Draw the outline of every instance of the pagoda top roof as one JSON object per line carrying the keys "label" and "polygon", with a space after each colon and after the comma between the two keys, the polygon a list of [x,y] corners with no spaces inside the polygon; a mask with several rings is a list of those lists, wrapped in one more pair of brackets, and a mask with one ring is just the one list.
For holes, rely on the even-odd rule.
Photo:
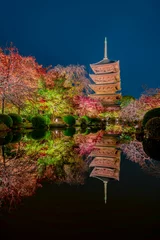
{"label": "pagoda top roof", "polygon": [[102,176],[98,176],[94,175],[96,176],[89,176],[97,179],[98,179],[104,182],[109,182],[110,181],[117,180],[113,177],[108,177]]}
{"label": "pagoda top roof", "polygon": [[102,58],[104,59],[96,63],[90,64],[91,65],[100,65],[114,63],[118,61],[116,60],[111,60],[107,58]]}
{"label": "pagoda top roof", "polygon": [[107,39],[105,36],[104,47],[104,58],[100,61],[96,63],[90,64],[91,65],[98,65],[109,64],[117,62],[119,60],[110,60],[107,55]]}
{"label": "pagoda top roof", "polygon": [[92,176],[90,177],[96,178],[104,182],[110,182],[108,181],[113,180],[113,178],[106,177]]}

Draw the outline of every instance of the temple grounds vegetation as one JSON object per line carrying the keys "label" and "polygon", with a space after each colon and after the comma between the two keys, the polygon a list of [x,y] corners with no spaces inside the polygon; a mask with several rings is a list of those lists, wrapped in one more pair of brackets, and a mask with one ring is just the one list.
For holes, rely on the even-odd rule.
{"label": "temple grounds vegetation", "polygon": [[8,48],[0,49],[0,101],[1,105],[0,124],[0,148],[1,152],[0,169],[0,198],[4,201],[8,202],[12,205],[18,202],[22,197],[31,196],[44,180],[53,180],[58,183],[65,182],[72,184],[83,184],[87,170],[87,162],[82,160],[89,155],[94,148],[97,141],[103,137],[103,135],[112,134],[117,137],[123,151],[132,161],[139,162],[143,168],[147,168],[146,159],[150,161],[150,157],[159,158],[156,154],[159,144],[155,138],[159,138],[160,132],[160,89],[146,89],[139,99],[129,96],[122,96],[121,101],[116,102],[120,107],[120,111],[113,107],[106,107],[100,102],[89,97],[90,90],[88,86],[89,82],[84,66],[72,65],[66,67],[60,66],[45,68],[37,63],[35,58],[21,56],[15,47],[11,46]]}
{"label": "temple grounds vegetation", "polygon": [[[97,101],[87,96],[90,91],[88,84],[89,82],[84,66],[72,65],[65,67],[59,65],[53,68],[49,66],[45,68],[37,63],[35,58],[31,57],[23,57],[15,47],[11,46],[0,50],[0,85],[1,105],[0,126],[1,130],[9,128],[47,128],[56,124],[60,124],[70,126],[77,124],[93,125],[108,120],[114,124],[117,118],[120,122],[131,124],[137,124],[140,126],[144,126],[146,122],[153,114],[153,117],[159,117],[160,95],[160,89],[146,89],[138,100],[131,96],[122,96],[121,102],[119,102],[122,110],[118,111],[113,108],[107,108]],[[151,110],[151,112],[146,113]]]}

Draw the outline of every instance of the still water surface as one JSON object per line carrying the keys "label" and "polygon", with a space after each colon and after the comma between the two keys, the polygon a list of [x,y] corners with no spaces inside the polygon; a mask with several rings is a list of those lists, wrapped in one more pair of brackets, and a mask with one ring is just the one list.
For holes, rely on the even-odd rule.
{"label": "still water surface", "polygon": [[[100,134],[97,141],[97,132],[86,135],[77,133],[72,136],[65,136],[64,131],[56,130],[46,135],[39,140],[32,139],[31,134],[23,135],[20,142],[14,142],[2,146],[1,153],[1,179],[3,178],[4,168],[12,175],[14,173],[13,160],[16,165],[17,150],[22,162],[22,155],[25,162],[32,158],[37,162],[39,158],[43,159],[54,157],[61,163],[56,165],[53,172],[49,173],[45,173],[41,179],[42,186],[37,188],[34,194],[24,198],[16,207],[9,212],[2,208],[0,216],[0,234],[4,239],[13,238],[24,239],[59,238],[59,239],[68,238],[99,239],[102,237],[116,239],[121,236],[125,239],[160,239],[160,166],[159,162],[150,158],[144,153],[142,143],[136,140],[125,143],[118,142],[120,136],[106,135]],[[99,167],[101,162],[101,168],[110,169],[108,170],[92,173],[95,167]],[[97,166],[91,167],[91,164],[95,158],[102,161],[97,162]],[[52,152],[49,150],[58,143],[59,147]],[[22,182],[26,174],[21,170],[20,171]],[[36,154],[33,153],[39,144],[44,146],[37,150]],[[74,164],[75,159],[78,159],[81,152],[81,159],[85,165],[79,160]],[[68,152],[63,149],[64,143],[68,147]],[[56,150],[61,158],[57,158]],[[115,165],[109,163],[108,159],[112,161]],[[30,181],[32,175],[28,176],[28,181]],[[31,147],[32,145],[32,152],[28,152]],[[11,177],[12,182],[16,180]],[[1,192],[3,187],[1,182]],[[51,147],[46,148],[46,145]],[[64,153],[68,154],[69,158]],[[25,165],[22,168],[24,171]],[[106,165],[104,168],[104,161]],[[28,157],[24,156],[25,153]]]}

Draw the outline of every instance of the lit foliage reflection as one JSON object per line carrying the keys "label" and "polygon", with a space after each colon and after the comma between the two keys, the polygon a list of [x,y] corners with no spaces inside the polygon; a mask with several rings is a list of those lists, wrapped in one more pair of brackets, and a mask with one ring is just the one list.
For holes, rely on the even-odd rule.
{"label": "lit foliage reflection", "polygon": [[0,173],[0,197],[2,206],[7,206],[11,208],[15,206],[20,202],[22,198],[27,197],[33,195],[38,187],[42,186],[44,181],[51,181],[55,183],[82,184],[84,184],[85,177],[88,167],[85,161],[83,161],[81,154],[79,154],[78,146],[78,142],[73,138],[69,136],[64,136],[63,132],[57,130],[51,132],[49,131],[45,132],[41,135],[41,139],[37,140],[30,137],[38,138],[36,137],[40,134],[35,132],[31,132],[24,136],[21,142],[15,143],[10,143],[6,145],[1,145]]}
{"label": "lit foliage reflection", "polygon": [[23,145],[19,144],[21,143],[17,143],[15,144],[10,144],[6,146],[1,146],[0,172],[0,194],[1,204],[9,207],[9,209],[16,205],[18,203],[19,203],[22,197],[27,197],[32,195],[35,191],[39,184],[37,180],[37,165],[35,161],[31,158],[24,154]]}
{"label": "lit foliage reflection", "polygon": [[[47,181],[59,184],[66,183],[71,185],[73,184],[80,185],[84,184],[89,168],[88,168],[91,158],[90,153],[96,149],[96,145],[107,133],[118,137],[118,146],[127,157],[130,160],[139,164],[144,171],[157,177],[160,177],[160,163],[147,155],[144,150],[144,143],[137,141],[135,137],[135,129],[132,127],[124,127],[120,129],[115,126],[113,127],[107,125],[105,130],[92,129],[94,133],[90,129],[86,129],[81,133],[82,129],[61,129],[63,130],[57,129],[53,131],[48,131],[44,130],[42,131],[34,130],[25,134],[17,132],[13,134],[14,137],[10,143],[6,145],[2,142],[0,148],[1,152],[0,165],[0,193],[1,205],[10,209],[18,205],[24,197],[32,196],[35,193],[37,188],[43,186],[43,183]],[[16,135],[19,136],[18,140],[15,142]],[[69,137],[69,130],[73,133]],[[7,133],[10,137],[11,133]]]}
{"label": "lit foliage reflection", "polygon": [[127,159],[139,164],[143,171],[144,171],[149,174],[158,178],[160,178],[160,161],[158,161],[150,157],[145,153],[142,142],[140,142],[136,140],[130,142],[121,144],[121,148],[123,153],[126,155]]}

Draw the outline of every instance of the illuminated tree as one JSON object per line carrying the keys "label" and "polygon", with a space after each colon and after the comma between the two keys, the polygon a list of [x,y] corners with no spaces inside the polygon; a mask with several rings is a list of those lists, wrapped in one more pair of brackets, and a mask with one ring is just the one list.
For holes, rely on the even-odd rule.
{"label": "illuminated tree", "polygon": [[35,107],[46,114],[49,114],[53,116],[62,116],[68,114],[74,114],[74,104],[73,100],[74,96],[80,95],[83,94],[83,91],[86,91],[88,85],[87,84],[89,80],[85,77],[86,73],[84,69],[84,66],[74,65],[70,65],[66,67],[63,67],[59,65],[49,70],[48,70],[44,76],[41,79],[38,92],[37,105],[36,103]]}
{"label": "illuminated tree", "polygon": [[58,65],[54,67],[52,71],[59,73],[61,77],[64,77],[65,79],[64,87],[69,88],[69,94],[72,96],[78,95],[82,94],[83,91],[88,92],[90,90],[88,85],[90,82],[88,78],[86,76],[87,72],[86,74],[85,67],[82,65],[71,65],[64,67],[60,65]]}
{"label": "illuminated tree", "polygon": [[121,113],[120,115],[122,119],[132,122],[133,121],[141,121],[143,118],[146,112],[154,108],[160,107],[160,89],[146,89],[146,90],[141,96],[139,99],[131,100],[129,104],[127,105],[122,106]]}
{"label": "illuminated tree", "polygon": [[121,104],[120,104],[122,108],[126,106],[133,100],[134,100],[136,99],[132,96],[126,95],[124,96],[122,96],[121,100]]}
{"label": "illuminated tree", "polygon": [[147,112],[147,111],[152,109],[155,108],[160,107],[160,92],[156,93],[158,94],[150,95],[144,95],[144,94],[140,97],[139,101],[142,105],[144,107],[144,111]]}
{"label": "illuminated tree", "polygon": [[143,101],[142,103],[138,100],[132,100],[129,104],[121,109],[120,114],[120,118],[127,121],[131,122],[143,120],[142,119],[145,113],[144,109],[145,107]]}
{"label": "illuminated tree", "polygon": [[82,116],[86,115],[90,117],[97,117],[98,115],[99,114],[103,112],[105,108],[102,105],[99,101],[86,96],[75,96],[73,99],[74,106],[75,110],[75,113],[80,116]]}
{"label": "illuminated tree", "polygon": [[21,108],[24,106],[24,100],[29,99],[27,100],[32,99],[33,95],[38,86],[39,85],[37,85],[39,77],[45,73],[45,70],[41,67],[43,66],[38,65],[33,57],[23,57],[21,56],[16,48],[11,46],[4,49],[0,49],[0,90],[2,105],[2,113],[4,113],[4,105],[6,100]]}
{"label": "illuminated tree", "polygon": [[160,162],[152,159],[144,152],[142,142],[140,142],[135,140],[125,144],[121,144],[120,147],[123,153],[126,155],[127,159],[136,163],[139,164],[143,171],[147,172],[147,173],[156,177],[160,178]]}

